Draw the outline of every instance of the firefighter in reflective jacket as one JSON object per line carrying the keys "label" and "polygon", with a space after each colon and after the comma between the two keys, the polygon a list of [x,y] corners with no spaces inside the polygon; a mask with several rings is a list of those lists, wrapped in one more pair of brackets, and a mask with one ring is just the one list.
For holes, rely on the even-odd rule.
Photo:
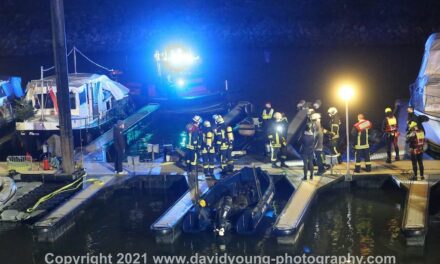
{"label": "firefighter in reflective jacket", "polygon": [[187,172],[190,172],[197,167],[198,159],[198,153],[200,146],[200,130],[199,126],[202,120],[200,116],[197,115],[193,117],[193,123],[191,123],[186,126],[187,134],[188,134],[187,141],[185,147],[186,151],[185,155],[187,168]]}
{"label": "firefighter in reflective jacket", "polygon": [[216,143],[219,149],[221,168],[223,173],[233,172],[234,166],[234,162],[232,158],[232,154],[234,138],[232,127],[225,125],[223,117],[219,115],[217,116],[215,121],[217,125],[215,132]]}
{"label": "firefighter in reflective jacket", "polygon": [[397,120],[393,113],[392,109],[388,107],[388,108],[385,109],[385,114],[386,116],[382,124],[382,130],[384,134],[387,150],[387,158],[386,163],[391,163],[391,154],[392,146],[394,147],[395,153],[395,159],[396,161],[400,160],[399,154],[398,141],[399,134],[398,129],[398,125]]}
{"label": "firefighter in reflective jacket", "polygon": [[364,114],[358,114],[358,122],[354,126],[351,133],[354,138],[355,143],[354,147],[355,151],[355,168],[354,172],[359,173],[361,164],[361,158],[364,158],[366,166],[366,171],[369,172],[371,171],[371,165],[369,149],[369,129],[371,129],[372,125],[371,121],[365,120]]}
{"label": "firefighter in reflective jacket", "polygon": [[272,107],[270,102],[267,102],[265,105],[265,107],[262,113],[262,118],[263,126],[269,122],[273,117],[274,113],[274,109]]}
{"label": "firefighter in reflective jacket", "polygon": [[214,131],[211,126],[211,124],[208,120],[203,122],[202,133],[202,139],[201,150],[203,162],[203,165],[205,177],[213,177],[214,175],[214,164],[215,152],[214,135]]}
{"label": "firefighter in reflective jacket", "polygon": [[417,164],[420,170],[420,174],[422,181],[424,178],[424,173],[423,156],[425,139],[425,135],[424,131],[418,128],[417,122],[411,121],[408,128],[409,130],[407,136],[407,143],[409,144],[409,148],[411,157],[412,164],[414,175],[412,179],[417,181]]}
{"label": "firefighter in reflective jacket", "polygon": [[328,142],[328,147],[330,150],[332,155],[338,156],[337,157],[338,163],[341,164],[342,160],[340,152],[338,151],[338,147],[340,136],[340,127],[341,123],[340,116],[339,116],[337,108],[331,106],[328,110],[328,114],[330,118],[327,126],[328,130],[324,128],[324,132],[328,137],[329,141]]}
{"label": "firefighter in reflective jacket", "polygon": [[261,118],[262,124],[261,130],[263,135],[264,145],[264,155],[266,156],[270,152],[270,148],[269,143],[267,140],[267,138],[269,131],[268,131],[273,118],[274,112],[274,110],[270,102],[266,102],[265,107],[262,112]]}
{"label": "firefighter in reflective jacket", "polygon": [[279,168],[276,162],[280,161],[282,167],[289,168],[285,163],[287,157],[286,153],[287,145],[286,139],[287,131],[287,122],[284,122],[282,118],[282,114],[277,111],[274,115],[274,121],[269,129],[268,138],[270,142],[271,152],[271,157],[272,167]]}

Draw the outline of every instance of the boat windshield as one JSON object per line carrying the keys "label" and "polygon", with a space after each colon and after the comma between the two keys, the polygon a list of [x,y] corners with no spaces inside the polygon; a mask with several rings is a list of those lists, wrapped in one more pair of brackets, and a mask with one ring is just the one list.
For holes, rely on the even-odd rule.
{"label": "boat windshield", "polygon": [[[54,108],[54,104],[52,99],[50,95],[48,94],[43,94],[43,98],[42,99],[41,94],[35,94],[35,96],[34,105],[35,109],[40,109],[41,105],[41,100],[43,100],[44,104],[44,109],[52,109]],[[76,96],[74,93],[70,93],[69,100],[70,98],[70,108],[72,109],[76,109]]]}

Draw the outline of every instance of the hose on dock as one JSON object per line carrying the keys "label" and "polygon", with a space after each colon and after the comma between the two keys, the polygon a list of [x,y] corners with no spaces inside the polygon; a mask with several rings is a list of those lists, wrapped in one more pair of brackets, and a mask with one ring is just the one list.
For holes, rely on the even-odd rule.
{"label": "hose on dock", "polygon": [[35,203],[33,207],[27,209],[26,211],[27,213],[31,213],[35,211],[40,205],[44,203],[58,195],[65,192],[73,191],[79,188],[85,183],[95,183],[99,185],[103,185],[102,181],[96,178],[93,178],[87,179],[83,181],[84,178],[88,176],[86,172],[84,175],[71,183],[58,189],[53,192],[42,197]]}

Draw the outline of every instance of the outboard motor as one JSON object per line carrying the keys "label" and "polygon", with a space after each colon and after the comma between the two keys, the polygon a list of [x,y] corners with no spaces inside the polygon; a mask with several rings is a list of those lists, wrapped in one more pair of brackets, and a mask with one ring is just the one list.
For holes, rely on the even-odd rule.
{"label": "outboard motor", "polygon": [[225,196],[223,200],[223,203],[221,203],[218,213],[218,228],[215,229],[216,232],[218,232],[219,236],[224,236],[225,232],[230,229],[230,224],[228,220],[228,217],[231,211],[233,202],[231,196]]}

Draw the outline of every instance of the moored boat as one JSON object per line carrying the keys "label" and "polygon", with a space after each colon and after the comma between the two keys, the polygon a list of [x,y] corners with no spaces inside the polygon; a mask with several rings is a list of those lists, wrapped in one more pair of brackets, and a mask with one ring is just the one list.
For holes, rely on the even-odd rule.
{"label": "moored boat", "polygon": [[222,236],[231,231],[241,234],[250,234],[255,232],[266,211],[270,208],[274,195],[274,186],[272,178],[265,172],[258,168],[243,168],[242,170],[218,182],[204,195],[200,199],[197,204],[186,215],[183,222],[183,232],[188,233],[197,233],[210,230],[214,230],[218,235]]}
{"label": "moored boat", "polygon": [[440,33],[433,33],[428,39],[425,45],[425,50],[420,70],[416,81],[410,86],[411,96],[410,105],[414,107],[416,115],[429,117],[429,121],[423,123],[429,148],[435,155],[440,155],[440,75]]}
{"label": "moored boat", "polygon": [[[129,90],[121,84],[110,79],[105,75],[85,73],[69,74],[70,108],[71,106],[72,126],[75,146],[88,143],[94,138],[107,129],[118,116],[127,102]],[[34,112],[27,119],[16,122],[16,128],[18,136],[24,147],[25,151],[34,154],[38,153],[41,147],[50,136],[59,132],[58,104],[56,95],[57,89],[55,76],[50,76],[45,78],[30,81],[27,86],[25,100],[31,104]]]}

